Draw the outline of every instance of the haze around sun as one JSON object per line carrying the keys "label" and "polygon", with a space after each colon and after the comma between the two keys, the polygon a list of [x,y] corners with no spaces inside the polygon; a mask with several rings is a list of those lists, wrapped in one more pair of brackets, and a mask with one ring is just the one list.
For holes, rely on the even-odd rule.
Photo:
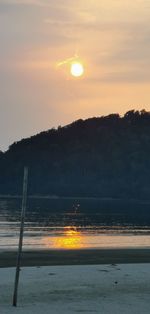
{"label": "haze around sun", "polygon": [[[150,1],[144,0],[137,0],[133,1],[125,0],[120,1],[114,0],[88,0],[57,0],[53,1],[43,0],[0,0],[0,40],[1,44],[0,55],[0,150],[5,150],[13,142],[59,125],[64,125],[81,118],[105,115],[112,113],[118,113],[123,114],[127,111],[133,109],[140,110],[144,108],[150,110],[149,92],[150,88],[150,43],[149,39],[150,21]],[[84,68],[83,74],[77,77],[72,76],[70,67],[74,61],[81,62]],[[57,60],[65,60],[72,57],[76,51],[79,58],[71,60],[66,64],[56,68]]]}

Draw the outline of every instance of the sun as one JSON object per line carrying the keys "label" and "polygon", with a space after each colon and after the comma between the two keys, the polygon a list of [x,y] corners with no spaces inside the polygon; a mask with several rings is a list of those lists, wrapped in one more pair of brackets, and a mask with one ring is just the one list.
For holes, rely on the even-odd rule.
{"label": "sun", "polygon": [[78,62],[75,62],[71,63],[70,71],[72,76],[77,77],[78,77],[82,76],[84,72],[84,68],[82,64],[83,63]]}

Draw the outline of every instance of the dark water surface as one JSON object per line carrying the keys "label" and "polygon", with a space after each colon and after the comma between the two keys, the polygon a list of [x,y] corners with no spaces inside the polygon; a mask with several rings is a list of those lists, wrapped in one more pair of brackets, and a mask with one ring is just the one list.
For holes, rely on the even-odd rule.
{"label": "dark water surface", "polygon": [[[29,199],[26,213],[24,239],[24,249],[64,249],[87,248],[106,248],[137,247],[150,248],[150,203],[130,201],[88,199],[87,200],[73,199]],[[21,209],[21,199],[14,199],[0,198],[0,250],[12,249],[16,249],[18,243]]]}

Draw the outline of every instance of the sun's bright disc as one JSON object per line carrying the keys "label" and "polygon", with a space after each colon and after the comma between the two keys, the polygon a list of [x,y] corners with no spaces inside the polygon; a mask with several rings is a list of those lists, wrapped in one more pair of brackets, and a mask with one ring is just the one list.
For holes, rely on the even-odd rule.
{"label": "sun's bright disc", "polygon": [[78,77],[82,76],[84,72],[84,68],[82,64],[78,62],[75,62],[71,64],[71,70],[70,68],[71,73],[74,77]]}

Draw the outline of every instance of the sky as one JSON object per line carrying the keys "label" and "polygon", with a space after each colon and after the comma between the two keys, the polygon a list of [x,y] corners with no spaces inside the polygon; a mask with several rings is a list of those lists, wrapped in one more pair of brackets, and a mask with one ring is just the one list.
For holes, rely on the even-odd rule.
{"label": "sky", "polygon": [[[62,126],[80,118],[84,119],[114,113],[124,114],[128,110],[135,109],[140,110],[144,108],[150,111],[150,0],[54,0],[0,0],[0,150],[6,150],[11,143],[53,127]],[[70,74],[69,62],[61,66],[56,66],[60,62],[72,58],[76,53],[84,65],[85,72],[81,78],[73,78]]]}

